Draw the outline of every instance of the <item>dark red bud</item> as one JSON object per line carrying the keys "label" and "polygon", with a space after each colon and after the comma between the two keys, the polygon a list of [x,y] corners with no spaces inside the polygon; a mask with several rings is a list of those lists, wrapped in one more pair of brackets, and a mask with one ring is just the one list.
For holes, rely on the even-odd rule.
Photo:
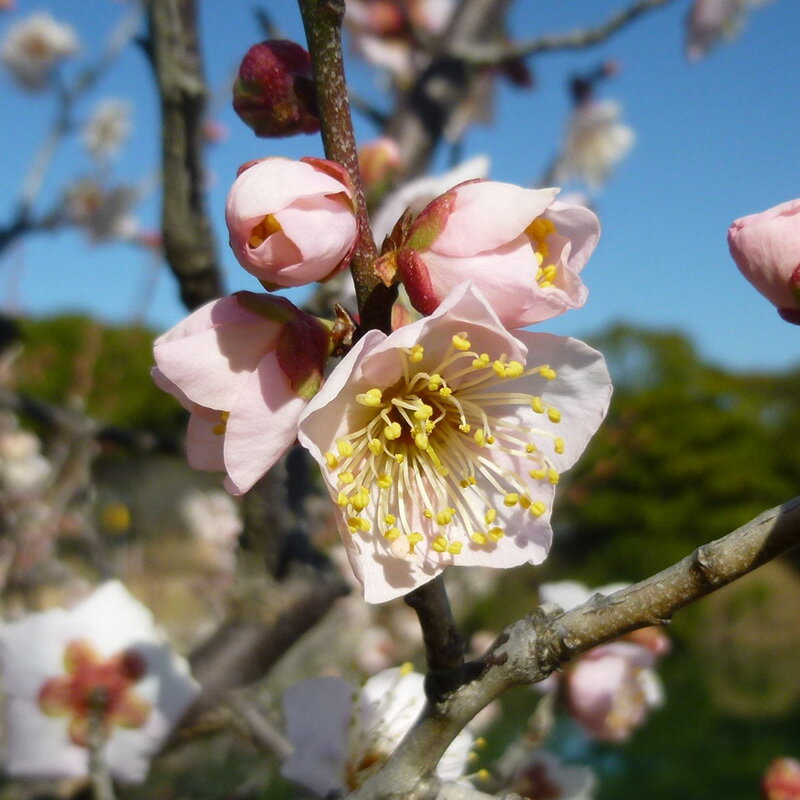
{"label": "dark red bud", "polygon": [[431,314],[440,304],[432,286],[427,266],[416,251],[412,249],[406,248],[399,251],[397,255],[397,264],[399,273],[413,307],[425,315]]}
{"label": "dark red bud", "polygon": [[251,47],[242,61],[234,86],[233,107],[242,120],[260,137],[282,137],[302,133],[314,133],[320,130],[310,58],[308,52],[295,42],[284,40],[269,40]]}

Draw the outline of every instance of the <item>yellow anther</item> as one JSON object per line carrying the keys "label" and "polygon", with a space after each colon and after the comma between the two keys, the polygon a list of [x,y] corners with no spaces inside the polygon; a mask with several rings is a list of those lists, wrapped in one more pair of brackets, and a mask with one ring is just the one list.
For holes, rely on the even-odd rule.
{"label": "yellow anther", "polygon": [[386,539],[390,540],[394,540],[400,537],[401,531],[396,527],[391,527],[385,531],[383,535]]}
{"label": "yellow anther", "polygon": [[556,371],[548,365],[544,365],[539,368],[539,372],[541,376],[548,380],[556,379],[557,375]]}
{"label": "yellow anther", "polygon": [[414,435],[414,440],[416,447],[423,451],[427,450],[428,446],[428,436],[424,433],[420,432]]}
{"label": "yellow anther", "polygon": [[534,412],[539,413],[544,413],[545,407],[540,396],[531,396],[531,407]]}
{"label": "yellow anther", "polygon": [[397,422],[392,422],[384,428],[384,435],[387,440],[396,440],[401,436],[402,432],[401,425]]}
{"label": "yellow anther", "polygon": [[439,395],[446,398],[452,396],[453,390],[449,387],[444,386],[439,389]]}
{"label": "yellow anther", "polygon": [[470,433],[471,429],[470,425],[466,423],[463,423],[458,426],[458,430],[466,434]]}
{"label": "yellow anther", "polygon": [[484,782],[489,780],[491,776],[489,770],[484,768],[479,770],[478,770],[476,774],[476,778],[480,781]]}
{"label": "yellow anther", "polygon": [[348,471],[340,472],[338,476],[340,482],[344,484],[350,484],[354,482],[354,476],[352,472]]}
{"label": "yellow anther", "polygon": [[404,662],[399,669],[399,675],[404,676],[411,674],[414,670],[414,665],[410,662]]}
{"label": "yellow anther", "polygon": [[405,458],[404,454],[400,453],[395,456],[396,460],[398,464],[404,463],[403,462]]}
{"label": "yellow anther", "polygon": [[420,420],[427,420],[433,415],[434,409],[430,406],[423,403],[415,410],[414,415],[415,419]]}
{"label": "yellow anther", "polygon": [[486,444],[490,445],[494,444],[496,440],[494,436],[490,435],[489,434],[486,438]]}
{"label": "yellow anther", "polygon": [[428,386],[429,391],[436,391],[444,382],[442,376],[437,373],[435,373],[430,376]]}
{"label": "yellow anther", "polygon": [[477,737],[473,743],[473,747],[477,749],[481,749],[485,747],[488,741],[483,737]]}
{"label": "yellow anther", "polygon": [[485,444],[486,437],[485,433],[483,429],[477,429],[473,435],[473,439],[479,446],[483,447]]}
{"label": "yellow anther", "polygon": [[436,517],[436,521],[438,525],[443,526],[448,524],[452,521],[453,513],[448,509],[441,511],[437,512]]}
{"label": "yellow anther", "polygon": [[355,510],[360,512],[369,505],[370,499],[369,491],[363,485],[356,494],[350,500],[352,506]]}
{"label": "yellow anther", "polygon": [[392,476],[386,473],[384,473],[378,476],[377,482],[380,488],[385,489],[390,488],[393,482]]}
{"label": "yellow anther", "polygon": [[519,498],[519,502],[520,506],[524,509],[528,509],[532,502],[530,497],[526,494],[522,494]]}
{"label": "yellow anther", "polygon": [[489,354],[483,353],[480,356],[472,361],[472,367],[476,369],[481,369],[487,367],[490,361]]}
{"label": "yellow anther", "polygon": [[477,753],[473,752],[469,752],[467,755],[467,759],[468,763],[474,763],[478,761],[480,757]]}
{"label": "yellow anther", "polygon": [[494,527],[488,530],[488,534],[489,538],[496,542],[503,538],[505,534],[502,528],[498,527]]}
{"label": "yellow anther", "polygon": [[494,521],[496,517],[497,511],[493,508],[489,508],[485,514],[484,518],[487,525],[491,525]]}
{"label": "yellow anther", "polygon": [[341,457],[349,457],[353,455],[353,449],[352,444],[348,441],[344,439],[339,439],[336,443],[337,449]]}
{"label": "yellow anther", "polygon": [[534,516],[540,517],[545,513],[546,509],[544,502],[540,501],[536,501],[531,504],[530,508],[531,512]]}
{"label": "yellow anther", "polygon": [[507,493],[504,498],[504,504],[508,507],[512,507],[516,505],[519,501],[519,495],[516,493]]}
{"label": "yellow anther", "polygon": [[[544,254],[538,250],[534,252],[539,268],[543,264],[544,260]],[[537,274],[537,281],[541,273],[541,269]]]}
{"label": "yellow anther", "polygon": [[429,434],[435,429],[435,423],[429,420],[428,419],[425,423],[425,432]]}
{"label": "yellow anther", "polygon": [[505,377],[506,373],[506,364],[499,360],[495,360],[492,365],[493,370],[498,377]]}
{"label": "yellow anther", "polygon": [[371,525],[370,520],[360,517],[350,517],[347,522],[348,528],[353,532],[359,531],[364,532],[369,532]]}
{"label": "yellow anther", "polygon": [[554,441],[554,449],[555,453],[560,454],[564,454],[565,445],[564,441],[562,437],[556,437]]}
{"label": "yellow anther", "polygon": [[510,361],[505,367],[505,377],[514,378],[520,377],[524,372],[524,365],[517,361]]}
{"label": "yellow anther", "polygon": [[349,500],[348,496],[341,492],[337,493],[336,504],[343,507],[348,505],[350,501]]}
{"label": "yellow anther", "polygon": [[465,333],[461,333],[453,336],[451,341],[453,345],[457,350],[462,351],[467,351],[471,349],[471,345],[470,341],[466,338],[467,334]]}
{"label": "yellow anther", "polygon": [[253,248],[259,247],[271,234],[282,231],[282,227],[274,215],[268,214],[257,224],[252,228],[248,241],[248,245]]}
{"label": "yellow anther", "polygon": [[419,363],[422,359],[424,355],[424,347],[418,344],[413,346],[410,350],[410,360],[415,363]]}
{"label": "yellow anther", "polygon": [[327,465],[331,469],[335,468],[339,466],[339,461],[336,455],[332,451],[327,451],[324,455]]}
{"label": "yellow anther", "polygon": [[384,521],[386,525],[391,526],[395,525],[396,521],[396,517],[392,514],[388,514],[384,516]]}
{"label": "yellow anther", "polygon": [[486,544],[487,538],[485,534],[480,532],[474,532],[470,535],[470,539],[477,544],[482,546]]}
{"label": "yellow anther", "polygon": [[428,519],[432,519],[434,515],[432,509],[424,509],[423,512],[423,516]]}
{"label": "yellow anther", "polygon": [[531,443],[527,443],[529,444],[526,444],[525,449],[526,453],[530,454],[535,453],[537,449],[535,445]]}
{"label": "yellow anther", "polygon": [[462,479],[459,483],[460,487],[464,489],[468,488],[470,484],[468,480],[466,479]]}
{"label": "yellow anther", "polygon": [[549,481],[552,485],[558,485],[560,478],[559,472],[552,468],[548,470],[547,476]]}
{"label": "yellow anther", "polygon": [[557,266],[554,264],[549,264],[543,268],[543,276],[546,283],[551,284],[556,277],[557,273]]}
{"label": "yellow anther", "polygon": [[547,415],[549,420],[554,423],[559,423],[561,420],[561,412],[553,407],[547,408]]}
{"label": "yellow anther", "polygon": [[448,540],[443,536],[437,536],[433,541],[431,545],[434,550],[441,553],[446,552],[448,544]]}
{"label": "yellow anther", "polygon": [[363,405],[371,407],[379,407],[382,403],[382,393],[380,389],[372,388],[365,393],[356,395],[356,401]]}
{"label": "yellow anther", "polygon": [[408,535],[407,539],[412,548],[415,545],[423,541],[424,538],[421,533],[417,532],[413,532]]}
{"label": "yellow anther", "polygon": [[378,438],[374,438],[369,441],[367,446],[371,453],[375,455],[380,455],[383,450],[383,444]]}
{"label": "yellow anther", "polygon": [[462,542],[451,542],[447,548],[448,553],[453,555],[460,554],[462,550]]}
{"label": "yellow anther", "polygon": [[220,422],[213,426],[212,431],[213,435],[222,435],[225,433],[227,424],[230,414],[230,412],[226,411],[221,411],[220,414]]}
{"label": "yellow anther", "polygon": [[534,469],[530,470],[529,475],[532,479],[540,480],[545,478],[547,474],[547,470],[543,468],[541,469]]}

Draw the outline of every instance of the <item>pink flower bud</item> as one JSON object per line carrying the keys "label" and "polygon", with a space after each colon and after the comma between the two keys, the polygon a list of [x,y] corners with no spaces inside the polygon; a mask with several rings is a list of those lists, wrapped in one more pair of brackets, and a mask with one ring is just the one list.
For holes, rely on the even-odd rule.
{"label": "pink flower bud", "polygon": [[777,307],[780,315],[787,321],[800,325],[800,198],[776,206],[765,211],[738,219],[729,227],[728,240],[731,255],[745,278],[762,294]]}
{"label": "pink flower bud", "polygon": [[309,54],[298,44],[285,40],[271,40],[252,46],[241,63],[233,91],[233,107],[242,120],[260,137],[283,137],[301,133],[315,133],[320,129],[316,107],[315,90]]}
{"label": "pink flower bud", "polygon": [[594,213],[585,208],[555,201],[557,189],[534,190],[492,181],[470,181],[458,185],[430,203],[418,216],[394,261],[384,255],[384,260],[395,264],[413,305],[424,314],[430,314],[453,288],[465,281],[471,281],[487,299],[505,326],[515,328],[530,325],[583,305],[588,293],[578,274],[588,259],[599,237],[599,223]]}
{"label": "pink flower bud", "polygon": [[388,137],[382,137],[365,144],[360,148],[358,154],[359,166],[363,183],[367,190],[373,189],[390,180],[401,164],[400,151],[396,141]]}
{"label": "pink flower bud", "polygon": [[762,792],[764,800],[800,800],[800,762],[792,758],[782,757],[772,761],[762,779]]}
{"label": "pink flower bud", "polygon": [[357,226],[352,199],[353,193],[346,170],[337,163],[321,159],[305,158],[299,161],[273,157],[253,163],[241,170],[229,193],[226,206],[226,218],[233,252],[240,264],[270,289],[297,286],[327,279],[348,265],[355,245]]}
{"label": "pink flower bud", "polygon": [[299,310],[285,298],[241,291],[203,306],[154,342],[155,369],[152,376],[159,387],[172,394],[191,413],[187,439],[187,453],[190,466],[200,470],[227,472],[226,487],[232,494],[243,494],[259,480],[295,440],[300,414],[320,386],[328,353],[329,335],[321,322]]}

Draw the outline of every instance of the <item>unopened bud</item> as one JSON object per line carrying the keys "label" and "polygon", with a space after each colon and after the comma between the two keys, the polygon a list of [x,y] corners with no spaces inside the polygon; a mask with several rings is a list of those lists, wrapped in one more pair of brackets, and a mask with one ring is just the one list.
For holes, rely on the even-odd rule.
{"label": "unopened bud", "polygon": [[234,86],[233,107],[242,120],[260,137],[282,137],[302,133],[314,133],[320,130],[316,107],[315,90],[309,54],[299,45],[289,40],[268,40],[250,48],[241,63]]}

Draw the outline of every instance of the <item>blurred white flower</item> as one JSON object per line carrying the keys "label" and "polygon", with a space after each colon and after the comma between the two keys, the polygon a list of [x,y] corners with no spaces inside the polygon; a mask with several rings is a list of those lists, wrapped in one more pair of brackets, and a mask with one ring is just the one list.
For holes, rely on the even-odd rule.
{"label": "blurred white flower", "polygon": [[106,189],[93,178],[84,178],[77,181],[67,188],[65,195],[66,213],[71,222],[85,229],[92,242],[98,242],[119,239],[126,241],[136,241],[140,231],[139,223],[131,211],[141,195],[133,186],[122,186]]}
{"label": "blurred white flower", "polygon": [[616,164],[624,158],[634,143],[635,135],[632,129],[620,121],[621,109],[616,102],[608,100],[602,101],[589,100],[576,106],[568,123],[564,146],[555,169],[555,181],[560,184],[569,179],[583,180],[595,189],[605,181]]}
{"label": "blurred white flower", "polygon": [[34,90],[45,87],[52,70],[59,61],[75,54],[79,48],[79,41],[76,33],[70,25],[58,22],[47,12],[37,12],[9,27],[0,46],[0,57],[18,83],[24,88]]}
{"label": "blurred white flower", "polygon": [[243,524],[237,504],[228,493],[217,490],[191,492],[184,497],[180,505],[180,513],[188,528],[191,535],[207,549],[207,555],[216,568],[223,572],[233,572],[236,565],[235,551],[239,537],[243,530]]}
{"label": "blurred white flower", "polygon": [[741,30],[748,7],[763,5],[770,0],[695,0],[686,18],[686,38],[685,47],[686,55],[689,60],[695,61],[705,56],[720,41],[732,38]]}
{"label": "blurred white flower", "polygon": [[127,101],[112,99],[107,99],[98,104],[93,111],[82,132],[82,139],[85,146],[91,155],[98,160],[106,159],[116,155],[131,133],[131,105]]}
{"label": "blurred white flower", "polygon": [[500,763],[500,770],[507,777],[508,789],[529,800],[592,800],[596,787],[596,777],[591,768],[585,766],[564,764],[558,757],[547,751],[522,746],[510,749]]}
{"label": "blurred white flower", "polygon": [[[303,681],[289,688],[283,697],[287,735],[295,749],[282,766],[282,775],[308,787],[322,797],[333,791],[353,791],[380,768],[413,724],[425,705],[422,675],[402,667],[387,670],[376,675],[354,694],[353,687],[342,678],[328,677]],[[454,781],[462,777],[473,738],[467,730],[461,732],[442,757],[436,771],[442,781]]]}
{"label": "blurred white flower", "polygon": [[408,208],[416,215],[421,211],[434,199],[459,183],[469,180],[488,177],[490,162],[487,156],[479,155],[463,162],[454,168],[438,176],[423,176],[402,185],[387,196],[372,217],[372,226],[376,243],[380,247],[385,237],[390,233],[402,214]]}
{"label": "blurred white flower", "polygon": [[105,737],[104,756],[112,775],[122,781],[137,782],[145,778],[149,762],[198,691],[185,660],[174,654],[154,624],[151,613],[117,581],[106,582],[70,610],[54,609],[31,616],[0,629],[7,740],[6,769],[9,774],[36,777],[79,777],[88,774],[90,714],[96,714]]}
{"label": "blurred white flower", "polygon": [[33,490],[42,485],[50,475],[51,467],[49,462],[41,453],[41,443],[37,436],[29,431],[14,429],[0,431],[0,486],[13,494],[21,493]]}

